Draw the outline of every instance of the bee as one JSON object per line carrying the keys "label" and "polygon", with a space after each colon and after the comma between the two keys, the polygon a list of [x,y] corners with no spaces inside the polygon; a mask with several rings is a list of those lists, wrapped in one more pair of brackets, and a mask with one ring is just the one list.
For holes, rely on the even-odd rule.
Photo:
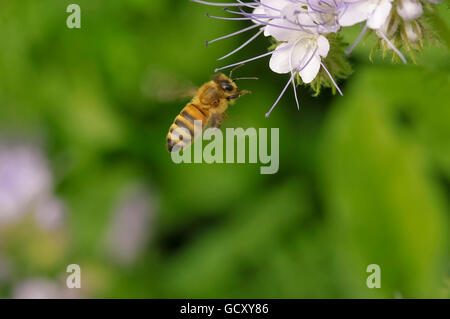
{"label": "bee", "polygon": [[[191,144],[197,136],[194,136],[194,120],[201,121],[202,126],[202,130],[209,124],[213,127],[220,128],[222,122],[227,116],[225,112],[230,104],[243,95],[251,93],[249,90],[240,90],[231,78],[231,71],[229,77],[221,73],[214,76],[214,78],[200,87],[191,101],[183,109],[175,119],[169,130],[167,137],[167,147],[169,152],[179,151],[182,150]],[[173,134],[175,130],[179,138]],[[175,145],[179,145],[178,147],[174,148]],[[199,133],[196,128],[195,132]],[[254,79],[252,78],[244,78],[247,79]]]}

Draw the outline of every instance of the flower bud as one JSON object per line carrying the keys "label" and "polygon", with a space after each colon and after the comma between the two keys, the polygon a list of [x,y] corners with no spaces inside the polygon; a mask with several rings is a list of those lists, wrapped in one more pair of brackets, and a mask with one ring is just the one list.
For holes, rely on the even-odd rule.
{"label": "flower bud", "polygon": [[416,19],[420,17],[423,13],[423,9],[421,3],[417,0],[401,0],[397,6],[397,13],[406,21],[411,21]]}
{"label": "flower bud", "polygon": [[416,43],[420,40],[421,36],[421,30],[419,25],[414,21],[412,22],[405,22],[404,26],[404,30],[408,40],[411,43]]}

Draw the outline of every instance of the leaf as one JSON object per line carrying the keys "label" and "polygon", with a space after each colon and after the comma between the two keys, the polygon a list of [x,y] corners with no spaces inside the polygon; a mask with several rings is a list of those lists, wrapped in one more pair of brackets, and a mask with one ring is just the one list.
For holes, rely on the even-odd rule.
{"label": "leaf", "polygon": [[[448,104],[449,96],[448,90],[438,90],[440,83],[444,89],[448,83],[447,77],[418,68],[371,68],[360,70],[347,90],[346,98],[335,105],[324,134],[321,155],[322,176],[329,217],[329,225],[340,271],[344,297],[378,297],[391,298],[398,296],[409,298],[420,298],[437,297],[449,257],[446,248],[449,230],[447,208],[435,169],[449,172],[450,166],[448,147],[450,133]],[[381,268],[381,289],[369,289],[366,285],[366,267],[370,264],[378,264]],[[399,109],[414,115],[411,123],[399,120]]]}
{"label": "leaf", "polygon": [[[188,297],[192,298],[215,297],[244,297],[240,291],[243,282],[255,281],[253,287],[262,287],[261,281],[254,279],[258,274],[267,270],[267,265],[273,258],[286,235],[296,230],[306,211],[307,205],[304,188],[293,182],[281,186],[263,196],[257,196],[244,207],[240,207],[237,214],[232,215],[229,221],[220,224],[201,234],[197,238],[186,244],[186,248],[165,263],[163,279],[166,295],[170,297]],[[278,283],[274,282],[268,290],[252,292],[255,297],[263,297],[272,296],[271,289]]]}

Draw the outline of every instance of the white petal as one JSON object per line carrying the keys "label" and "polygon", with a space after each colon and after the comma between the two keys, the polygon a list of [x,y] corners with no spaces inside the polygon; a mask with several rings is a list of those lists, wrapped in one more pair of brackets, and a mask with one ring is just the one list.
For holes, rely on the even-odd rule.
{"label": "white petal", "polygon": [[270,25],[266,25],[264,35],[267,36],[271,36],[278,41],[288,41],[295,40],[298,36],[299,31],[295,31],[295,25],[283,19],[274,19],[270,21]]}
{"label": "white petal", "polygon": [[300,73],[301,78],[304,83],[308,83],[312,82],[317,75],[320,69],[320,62],[321,62],[320,58],[316,53],[315,55],[304,68]]}
{"label": "white petal", "polygon": [[311,57],[311,56],[314,51],[310,48],[315,46],[314,40],[310,39],[304,39],[297,41],[297,43],[292,51],[291,58],[291,65],[293,69],[297,69],[302,68]]}
{"label": "white petal", "polygon": [[342,10],[344,10],[339,19],[339,24],[342,26],[350,26],[359,23],[368,19],[368,18],[375,8],[375,4],[372,1],[368,0],[366,1],[361,1],[353,3],[347,3],[347,7]]}
{"label": "white petal", "polygon": [[297,29],[301,30],[305,30],[303,32],[313,33],[317,33],[317,26],[313,19],[313,18],[308,9],[303,6],[299,4],[291,4],[284,7],[281,13],[282,17],[283,17],[289,21],[291,21],[287,23],[292,27],[293,26]]}
{"label": "white petal", "polygon": [[287,48],[291,45],[284,43],[279,46],[278,47],[276,51],[272,54],[269,64],[271,70],[277,73],[281,74],[288,73],[291,71],[291,67],[289,61],[291,54],[291,50],[293,49]]}
{"label": "white petal", "polygon": [[274,72],[282,74],[291,72],[293,70],[302,68],[305,64],[311,57],[312,52],[311,47],[311,40],[306,39],[306,41],[296,41],[293,47],[293,43],[284,43],[280,45],[277,49],[272,55],[269,65]]}
{"label": "white petal", "polygon": [[281,10],[287,5],[292,3],[287,0],[261,0],[262,5],[267,14],[272,16],[276,15],[280,15]]}
{"label": "white petal", "polygon": [[[258,6],[253,10],[253,14],[260,15],[266,15],[266,13],[263,7],[262,6]],[[265,19],[261,17],[257,17],[257,20],[253,19],[252,20],[253,23],[257,24],[261,24],[260,20],[261,21],[265,22],[269,20],[270,19]],[[260,21],[257,21],[258,20]]]}
{"label": "white petal", "polygon": [[367,26],[372,29],[378,29],[384,24],[388,17],[391,9],[392,5],[390,0],[381,0],[376,7],[375,11],[372,13],[367,21]]}
{"label": "white petal", "polygon": [[328,42],[327,38],[321,35],[322,36],[319,36],[317,40],[318,50],[319,55],[323,57],[326,57],[329,51],[330,47],[329,40]]}

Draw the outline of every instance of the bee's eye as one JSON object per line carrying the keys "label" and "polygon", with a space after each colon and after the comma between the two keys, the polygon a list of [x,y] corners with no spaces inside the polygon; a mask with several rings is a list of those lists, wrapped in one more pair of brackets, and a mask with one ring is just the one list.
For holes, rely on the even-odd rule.
{"label": "bee's eye", "polygon": [[234,87],[228,82],[221,82],[221,86],[223,90],[230,92],[233,91]]}

